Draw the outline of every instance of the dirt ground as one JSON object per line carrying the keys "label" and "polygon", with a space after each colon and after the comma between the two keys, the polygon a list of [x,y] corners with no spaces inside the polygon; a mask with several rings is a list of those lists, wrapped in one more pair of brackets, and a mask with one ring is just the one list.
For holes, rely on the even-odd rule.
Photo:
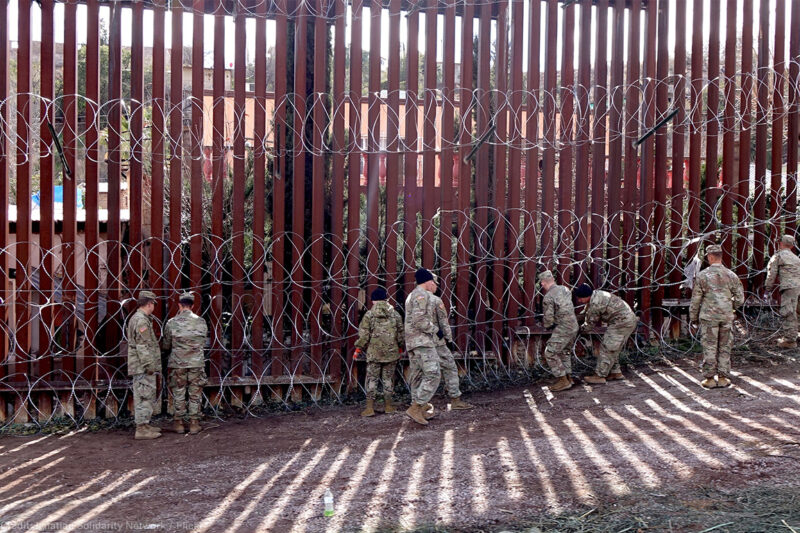
{"label": "dirt ground", "polygon": [[[117,531],[140,530],[216,532],[413,531],[800,531],[800,361],[795,357],[736,362],[735,388],[706,391],[699,387],[696,359],[626,370],[627,380],[594,387],[579,385],[554,397],[540,384],[469,396],[477,408],[471,411],[447,411],[444,397],[435,398],[438,414],[428,427],[418,427],[402,414],[360,418],[356,407],[339,407],[213,423],[196,437],[166,433],[156,441],[133,441],[131,430],[0,438],[0,531]],[[335,497],[335,516],[323,517],[322,495],[329,486]]]}

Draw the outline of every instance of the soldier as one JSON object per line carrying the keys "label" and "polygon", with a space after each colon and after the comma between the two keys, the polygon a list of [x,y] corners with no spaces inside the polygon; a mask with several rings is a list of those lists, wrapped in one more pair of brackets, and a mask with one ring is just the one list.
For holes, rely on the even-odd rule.
{"label": "soldier", "polygon": [[377,390],[378,380],[382,381],[385,406],[383,411],[388,414],[396,412],[392,400],[392,395],[394,388],[394,378],[397,361],[405,346],[404,340],[403,323],[401,316],[387,301],[388,296],[385,288],[377,288],[371,293],[372,307],[363,317],[359,327],[359,337],[356,343],[356,360],[362,351],[366,351],[367,369],[366,390],[367,402],[365,410],[361,412],[361,416],[370,417],[375,415],[374,402]]}
{"label": "soldier", "polygon": [[[435,324],[438,328],[436,335],[437,339],[435,343],[437,353],[439,357],[439,363],[446,391],[451,400],[450,405],[453,410],[463,410],[472,409],[474,406],[462,400],[459,382],[458,369],[454,359],[453,352],[459,351],[453,340],[448,314],[443,301],[438,295],[434,292],[435,312],[436,317]],[[426,408],[426,418],[433,418],[433,406],[429,404]],[[437,282],[435,275],[433,282]]]}
{"label": "soldier", "polygon": [[735,310],[744,303],[744,291],[740,281],[736,275],[722,264],[722,248],[717,245],[710,245],[705,252],[710,266],[698,273],[694,282],[689,313],[690,324],[700,322],[702,343],[704,356],[702,367],[704,378],[701,384],[704,388],[726,387],[730,385],[730,354],[732,342],[732,325]]}
{"label": "soldier", "polygon": [[187,404],[186,400],[188,387],[188,406],[189,434],[195,434],[201,431],[200,419],[201,413],[203,388],[206,383],[204,348],[208,331],[205,319],[193,313],[194,295],[190,293],[180,294],[178,313],[168,321],[165,327],[162,345],[163,350],[170,351],[168,365],[170,376],[169,386],[173,399],[174,415],[173,430],[177,433],[185,433],[184,419],[187,415]]}
{"label": "soldier", "polygon": [[593,290],[588,284],[582,284],[573,291],[579,304],[588,304],[585,313],[585,318],[582,330],[586,331],[598,322],[606,322],[607,328],[602,340],[597,358],[597,365],[595,375],[585,377],[584,381],[591,384],[604,384],[608,380],[619,380],[624,379],[619,363],[619,355],[630,335],[635,331],[637,324],[637,318],[626,302],[614,294],[601,290]]}
{"label": "soldier", "polygon": [[559,380],[553,385],[549,389],[554,392],[562,391],[571,388],[573,384],[571,377],[571,350],[579,331],[579,326],[577,321],[570,291],[564,286],[557,285],[551,271],[547,270],[539,274],[538,278],[545,293],[543,301],[543,326],[552,332],[545,349],[545,357],[551,372]]}
{"label": "soldier", "polygon": [[790,235],[784,235],[778,243],[779,251],[768,261],[766,287],[770,291],[774,286],[777,278],[779,278],[781,297],[781,305],[780,309],[782,338],[778,340],[777,345],[782,348],[793,348],[797,347],[798,322],[797,318],[798,300],[800,296],[800,258],[792,252],[795,244],[795,238]]}
{"label": "soldier", "polygon": [[135,422],[136,426],[135,439],[140,440],[154,439],[161,436],[161,429],[150,424],[156,401],[156,372],[160,371],[161,357],[158,342],[154,333],[152,322],[152,313],[155,307],[156,295],[149,291],[141,291],[137,300],[138,309],[129,320],[126,331],[128,343],[128,375],[132,377]]}

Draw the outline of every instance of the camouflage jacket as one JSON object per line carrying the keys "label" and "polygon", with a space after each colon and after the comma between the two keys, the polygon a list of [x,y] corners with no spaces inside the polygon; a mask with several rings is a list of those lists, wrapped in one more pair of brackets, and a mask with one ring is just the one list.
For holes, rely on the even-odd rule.
{"label": "camouflage jacket", "polygon": [[399,313],[386,301],[377,301],[362,319],[359,328],[359,336],[355,346],[366,351],[367,362],[387,363],[399,359],[399,351],[404,350],[404,341],[403,322]]}
{"label": "camouflage jacket", "polygon": [[693,288],[689,312],[690,321],[694,322],[698,320],[717,321],[728,321],[733,319],[734,311],[744,303],[744,293],[742,285],[736,274],[721,264],[714,264],[701,271],[696,278]]}
{"label": "camouflage jacket", "polygon": [[435,348],[438,342],[437,333],[439,329],[436,308],[441,300],[433,294],[418,285],[408,296],[405,303],[405,334],[406,350],[412,350],[419,347],[428,347]]}
{"label": "camouflage jacket", "polygon": [[577,332],[579,328],[570,291],[565,286],[555,285],[548,290],[543,299],[543,326],[548,329],[553,328],[559,331]]}
{"label": "camouflage jacket", "polygon": [[783,290],[800,287],[800,258],[789,250],[780,250],[770,258],[767,269],[767,278],[765,284],[767,289],[771,289],[775,284],[776,278],[780,278],[780,289]]}
{"label": "camouflage jacket", "polygon": [[190,310],[183,310],[168,321],[165,327],[162,342],[162,348],[166,351],[170,351],[168,368],[203,368],[205,364],[204,349],[208,331],[205,320]]}
{"label": "camouflage jacket", "polygon": [[127,364],[129,376],[143,374],[150,370],[158,372],[161,368],[161,354],[152,323],[152,317],[138,309],[129,320],[126,331],[128,346],[128,359]]}
{"label": "camouflage jacket", "polygon": [[[452,332],[449,321],[449,316],[445,307],[443,300],[437,296],[433,295],[436,301],[435,304],[435,311],[436,317],[435,324],[437,325],[436,346],[445,346],[449,342],[453,342]],[[443,336],[441,339],[438,338],[438,330],[442,330]]]}
{"label": "camouflage jacket", "polygon": [[613,294],[602,290],[595,290],[592,294],[586,310],[584,327],[601,322],[606,323],[608,327],[622,326],[626,326],[636,321],[636,317],[630,307],[624,300]]}

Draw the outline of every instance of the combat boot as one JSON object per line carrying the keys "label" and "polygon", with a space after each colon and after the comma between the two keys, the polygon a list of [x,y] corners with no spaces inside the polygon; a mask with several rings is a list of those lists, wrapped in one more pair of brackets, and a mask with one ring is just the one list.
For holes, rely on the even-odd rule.
{"label": "combat boot", "polygon": [[606,378],[595,375],[589,375],[591,376],[586,376],[583,378],[586,383],[593,384],[605,384],[606,382]]}
{"label": "combat boot", "polygon": [[391,395],[385,395],[384,398],[384,412],[387,414],[391,414],[396,412],[397,411],[393,404]]}
{"label": "combat boot", "polygon": [[148,424],[137,425],[134,440],[150,440],[155,439],[161,437],[161,433],[157,431]]}
{"label": "combat boot", "polygon": [[712,377],[709,378],[705,378],[701,383],[701,386],[707,389],[717,388],[717,381]]}
{"label": "combat boot", "polygon": [[361,416],[364,417],[371,417],[375,415],[374,406],[374,400],[372,399],[367,399],[366,404],[366,408],[361,412]]}
{"label": "combat boot", "polygon": [[185,433],[185,428],[182,420],[179,419],[175,419],[173,423],[173,432],[181,434]]}
{"label": "combat boot", "polygon": [[202,428],[202,427],[199,420],[193,418],[193,419],[190,420],[189,425],[189,434],[196,434],[200,432]]}
{"label": "combat boot", "polygon": [[425,418],[423,414],[423,406],[416,403],[412,403],[411,407],[405,413],[416,422],[422,425],[428,425],[428,422]]}
{"label": "combat boot", "polygon": [[433,405],[431,403],[427,403],[423,406],[422,407],[423,415],[426,420],[429,420],[435,417],[437,413],[436,412]]}
{"label": "combat boot", "polygon": [[624,379],[624,375],[621,373],[610,373],[606,378],[607,381],[622,380]]}
{"label": "combat boot", "polygon": [[550,391],[555,392],[566,390],[572,387],[573,383],[569,376],[562,376],[558,378],[555,384],[554,384],[549,387]]}
{"label": "combat boot", "polygon": [[460,396],[455,398],[451,399],[451,410],[464,410],[473,409],[474,406],[462,400]]}
{"label": "combat boot", "polygon": [[797,342],[789,339],[781,338],[777,340],[777,347],[782,348],[796,348],[797,346]]}
{"label": "combat boot", "polygon": [[731,384],[731,380],[726,377],[722,376],[718,378],[716,387],[721,388],[725,388],[730,386]]}

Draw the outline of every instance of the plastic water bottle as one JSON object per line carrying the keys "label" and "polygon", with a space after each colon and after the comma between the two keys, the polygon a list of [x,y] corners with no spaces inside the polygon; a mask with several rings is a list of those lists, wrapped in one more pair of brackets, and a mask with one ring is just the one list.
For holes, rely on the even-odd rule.
{"label": "plastic water bottle", "polygon": [[333,516],[334,512],[333,495],[329,487],[325,492],[323,500],[324,500],[324,516],[327,517]]}

